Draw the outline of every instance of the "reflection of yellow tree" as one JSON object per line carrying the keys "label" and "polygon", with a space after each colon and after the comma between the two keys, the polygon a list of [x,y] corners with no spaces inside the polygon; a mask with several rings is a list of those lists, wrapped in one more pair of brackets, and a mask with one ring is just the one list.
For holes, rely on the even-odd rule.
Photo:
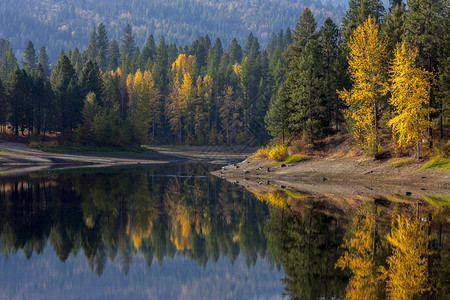
{"label": "reflection of yellow tree", "polygon": [[381,278],[378,275],[375,269],[373,254],[373,234],[375,219],[375,214],[368,212],[361,215],[356,216],[353,220],[352,237],[346,240],[343,246],[348,249],[338,260],[335,266],[342,269],[349,268],[352,274],[346,289],[346,299],[371,299],[375,298],[376,288]]}
{"label": "reflection of yellow tree", "polygon": [[426,255],[430,253],[427,249],[427,234],[425,228],[425,223],[419,220],[407,217],[403,215],[398,215],[392,222],[391,232],[386,237],[392,248],[393,252],[391,256],[386,259],[390,269],[384,272],[387,279],[387,290],[388,294],[391,299],[410,299],[415,294],[420,294],[426,291],[430,290],[427,280],[427,269],[428,267]]}
{"label": "reflection of yellow tree", "polygon": [[282,208],[286,206],[287,195],[282,191],[279,191],[261,192],[249,190],[255,194],[258,200],[262,202],[265,202],[278,208]]}
{"label": "reflection of yellow tree", "polygon": [[171,237],[171,241],[173,242],[175,246],[178,251],[189,250],[191,249],[191,244],[189,238],[191,231],[191,226],[187,210],[183,205],[177,205],[175,209],[175,214],[172,220],[173,232]]}

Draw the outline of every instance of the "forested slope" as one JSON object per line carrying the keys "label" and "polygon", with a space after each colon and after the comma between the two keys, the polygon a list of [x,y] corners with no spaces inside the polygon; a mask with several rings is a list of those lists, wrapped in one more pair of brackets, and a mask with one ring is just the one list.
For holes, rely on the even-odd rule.
{"label": "forested slope", "polygon": [[9,39],[14,49],[24,49],[29,39],[39,48],[45,44],[52,63],[54,63],[61,47],[65,49],[78,47],[83,50],[88,45],[90,32],[100,23],[104,23],[111,38],[118,40],[127,24],[131,24],[138,46],[143,46],[147,37],[152,34],[158,39],[163,35],[167,40],[181,46],[188,44],[201,35],[207,34],[213,39],[219,36],[226,47],[235,35],[242,44],[251,30],[259,39],[262,44],[267,43],[271,33],[294,25],[303,9],[308,5],[320,25],[328,16],[338,24],[345,13],[346,1],[329,1],[323,5],[320,0],[247,0],[243,1],[237,0],[214,1],[208,0],[154,0],[150,1],[142,0],[81,0],[77,1],[55,0],[5,0],[0,2],[0,38]]}

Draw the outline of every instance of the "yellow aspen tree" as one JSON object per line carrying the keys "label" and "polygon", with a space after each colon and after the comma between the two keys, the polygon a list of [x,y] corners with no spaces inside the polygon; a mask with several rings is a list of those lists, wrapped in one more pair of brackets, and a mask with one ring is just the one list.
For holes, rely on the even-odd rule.
{"label": "yellow aspen tree", "polygon": [[182,138],[183,118],[186,108],[187,103],[192,99],[193,94],[193,90],[192,86],[193,82],[190,74],[184,74],[182,83],[175,82],[167,106],[167,110],[169,117],[169,124],[173,133],[178,135],[180,144],[182,142]]}
{"label": "yellow aspen tree", "polygon": [[429,95],[431,88],[431,73],[415,66],[415,61],[418,55],[417,49],[408,49],[403,42],[402,44],[398,45],[395,51],[395,56],[389,69],[390,81],[389,90],[391,94],[389,102],[394,108],[394,117],[386,124],[392,128],[393,138],[399,147],[410,145],[416,145],[417,160],[420,156],[420,144],[422,140],[426,138],[428,129],[434,124],[428,120],[429,114],[435,110],[429,107]]}
{"label": "yellow aspen tree", "polygon": [[378,36],[379,29],[375,19],[370,17],[355,30],[349,41],[348,45],[350,52],[348,59],[350,72],[353,85],[351,90],[337,91],[341,99],[345,102],[348,107],[346,114],[352,126],[354,137],[364,149],[368,150],[372,149],[374,154],[378,154],[378,102],[384,88],[383,62],[385,54],[386,43],[380,40]]}
{"label": "yellow aspen tree", "polygon": [[172,75],[173,81],[171,86],[171,90],[168,101],[166,103],[166,108],[169,118],[169,124],[172,132],[176,135],[178,135],[179,143],[182,143],[182,131],[186,124],[184,119],[187,105],[193,101],[193,97],[195,94],[193,85],[192,74],[194,70],[195,63],[195,59],[192,55],[188,56],[184,54],[180,54],[172,65]]}
{"label": "yellow aspen tree", "polygon": [[188,73],[191,74],[193,73],[195,60],[194,56],[191,55],[187,56],[184,54],[180,54],[177,58],[172,65],[172,72],[176,72],[176,74],[180,74],[183,75]]}
{"label": "yellow aspen tree", "polygon": [[346,240],[343,246],[348,250],[338,260],[335,267],[343,270],[347,268],[350,270],[351,274],[346,290],[346,299],[374,299],[377,287],[381,279],[375,266],[374,259],[374,239],[373,235],[375,223],[375,215],[371,212],[364,212],[354,217],[352,224],[353,226],[351,231],[352,237]]}
{"label": "yellow aspen tree", "polygon": [[390,299],[406,300],[411,299],[413,295],[419,294],[431,290],[427,281],[428,275],[428,266],[426,254],[430,254],[427,248],[427,243],[428,239],[425,227],[425,223],[418,219],[411,218],[403,215],[399,215],[392,220],[391,231],[386,238],[392,248],[392,255],[387,258],[389,269],[384,272],[387,279],[387,292]]}

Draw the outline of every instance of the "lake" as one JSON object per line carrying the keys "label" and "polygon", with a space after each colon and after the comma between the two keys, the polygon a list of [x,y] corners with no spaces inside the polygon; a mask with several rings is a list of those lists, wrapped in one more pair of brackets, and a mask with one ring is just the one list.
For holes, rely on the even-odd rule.
{"label": "lake", "polygon": [[[429,298],[441,299],[450,296],[450,238],[448,230],[449,213],[446,199],[436,198],[408,202],[400,197],[361,202],[345,209],[336,204],[344,200],[304,194],[300,191],[275,190],[263,193],[227,182],[208,174],[221,166],[208,164],[179,163],[165,165],[129,168],[92,168],[44,171],[10,177],[0,177],[0,299],[265,299],[325,299],[362,298],[410,297],[417,293]],[[398,278],[405,278],[412,284],[405,284]],[[418,220],[416,205],[420,206]],[[290,208],[295,201],[295,209]]]}

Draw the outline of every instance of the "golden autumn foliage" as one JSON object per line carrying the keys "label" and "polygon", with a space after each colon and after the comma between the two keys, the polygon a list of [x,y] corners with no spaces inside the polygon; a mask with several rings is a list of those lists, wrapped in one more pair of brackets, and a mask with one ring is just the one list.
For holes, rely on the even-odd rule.
{"label": "golden autumn foliage", "polygon": [[379,40],[378,35],[379,30],[375,19],[370,17],[355,30],[348,44],[350,51],[348,59],[351,78],[353,82],[353,86],[351,90],[337,91],[340,97],[348,107],[346,114],[352,124],[354,137],[364,149],[373,149],[376,154],[378,152],[377,113],[377,102],[383,91],[383,61],[385,53],[386,43]]}
{"label": "golden autumn foliage", "polygon": [[182,82],[175,82],[170,95],[170,99],[167,105],[167,110],[169,117],[169,122],[171,130],[174,134],[178,134],[181,142],[181,130],[183,125],[183,121],[182,119],[186,109],[187,103],[192,100],[193,96],[193,82],[190,74],[188,73],[183,74],[183,78]]}
{"label": "golden autumn foliage", "polygon": [[392,220],[391,231],[386,237],[392,248],[393,254],[386,259],[390,269],[383,271],[384,275],[387,279],[387,291],[390,299],[406,300],[411,298],[414,295],[423,293],[430,290],[430,286],[427,282],[428,272],[427,254],[430,254],[427,245],[428,239],[425,227],[426,223],[419,220],[402,215],[399,215]]}
{"label": "golden autumn foliage", "polygon": [[191,55],[187,56],[184,54],[180,54],[174,62],[173,61],[172,68],[172,72],[174,72],[177,74],[192,74],[194,67],[195,60],[194,56]]}
{"label": "golden autumn foliage", "polygon": [[[209,120],[207,119],[210,114],[212,99],[213,79],[208,75],[204,76],[203,78],[199,76],[195,82],[192,76],[195,64],[195,57],[180,54],[176,60],[172,65],[172,72],[174,80],[171,87],[171,91],[166,105],[166,109],[168,116],[168,120],[172,133],[178,136],[179,141],[181,144],[183,139],[182,134],[183,130],[188,128],[189,136],[185,137],[187,142],[194,140],[205,142],[209,133]],[[195,138],[192,135],[193,131]]]}
{"label": "golden autumn foliage", "polygon": [[274,192],[263,193],[253,192],[256,196],[259,201],[264,202],[265,202],[278,208],[282,208],[286,207],[286,201],[287,197],[283,191],[272,191]]}
{"label": "golden autumn foliage", "polygon": [[233,70],[236,75],[241,76],[242,72],[242,67],[239,63],[235,63],[233,66]]}
{"label": "golden autumn foliage", "polygon": [[339,258],[335,266],[336,268],[349,269],[351,274],[346,290],[346,299],[374,299],[377,286],[381,280],[377,270],[376,271],[373,255],[373,234],[375,219],[375,214],[366,211],[364,214],[358,215],[353,218],[352,236],[345,240],[343,247],[348,250]]}
{"label": "golden autumn foliage", "polygon": [[398,45],[395,51],[395,56],[390,67],[390,85],[388,89],[392,95],[388,102],[394,107],[394,117],[386,124],[392,128],[393,137],[399,147],[410,145],[415,145],[417,148],[417,158],[420,154],[420,144],[422,140],[426,138],[428,128],[434,124],[428,120],[429,114],[435,110],[429,106],[429,93],[431,89],[431,73],[414,66],[418,53],[416,49],[408,49],[403,42],[402,44]]}
{"label": "golden autumn foliage", "polygon": [[287,148],[285,145],[279,144],[275,144],[277,145],[264,147],[261,148],[252,156],[249,158],[260,158],[258,159],[266,158],[281,161],[286,158],[287,154]]}
{"label": "golden autumn foliage", "polygon": [[[156,112],[158,108],[159,93],[155,87],[151,73],[148,71],[143,72],[139,70],[134,75],[129,73],[126,80],[126,84],[128,96],[128,113],[132,127],[135,128],[134,133],[141,142],[147,142],[148,130],[151,123],[154,127]],[[118,72],[119,75],[120,68]]]}

